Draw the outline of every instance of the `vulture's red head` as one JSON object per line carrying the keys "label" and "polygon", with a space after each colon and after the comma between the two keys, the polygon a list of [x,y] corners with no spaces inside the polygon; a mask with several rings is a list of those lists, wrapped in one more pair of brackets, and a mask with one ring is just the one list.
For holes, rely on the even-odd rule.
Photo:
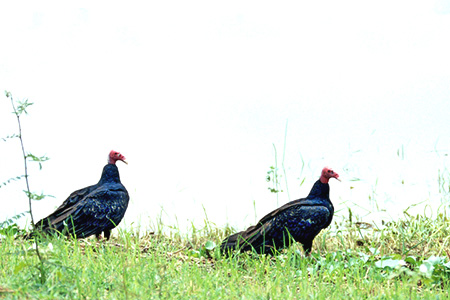
{"label": "vulture's red head", "polygon": [[126,160],[125,162],[125,157],[120,153],[116,151],[112,150],[111,151],[109,155],[108,162],[110,164],[115,164],[118,160],[122,161],[127,164]]}
{"label": "vulture's red head", "polygon": [[339,175],[330,168],[328,167],[324,167],[322,171],[321,178],[320,176],[320,181],[323,183],[328,183],[328,182],[330,178],[334,178],[340,181],[339,176]]}

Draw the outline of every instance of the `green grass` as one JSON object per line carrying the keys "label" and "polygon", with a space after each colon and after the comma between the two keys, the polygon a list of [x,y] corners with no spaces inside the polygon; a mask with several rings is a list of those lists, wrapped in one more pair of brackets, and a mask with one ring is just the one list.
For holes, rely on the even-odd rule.
{"label": "green grass", "polygon": [[450,279],[449,246],[450,228],[444,215],[432,220],[421,216],[405,216],[405,219],[390,223],[379,229],[359,223],[334,225],[331,229],[322,232],[315,240],[312,256],[304,258],[300,245],[295,244],[289,249],[274,257],[249,253],[240,253],[228,258],[221,257],[217,249],[206,250],[205,245],[211,249],[223,239],[231,230],[214,228],[210,225],[187,238],[175,233],[170,235],[156,234],[139,235],[132,232],[120,232],[118,238],[98,242],[94,239],[76,240],[54,237],[43,239],[41,246],[45,262],[45,283],[41,283],[37,259],[32,242],[18,238],[11,233],[3,236],[0,245],[0,298],[11,299],[341,299],[355,298],[394,299],[449,299]]}

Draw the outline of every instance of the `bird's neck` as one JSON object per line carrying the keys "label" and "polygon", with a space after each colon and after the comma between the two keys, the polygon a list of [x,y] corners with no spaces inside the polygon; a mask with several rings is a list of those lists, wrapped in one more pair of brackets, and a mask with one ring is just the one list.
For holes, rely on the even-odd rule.
{"label": "bird's neck", "polygon": [[115,182],[120,183],[120,178],[118,169],[116,165],[114,164],[107,164],[103,169],[103,171],[100,179],[99,184],[109,182],[107,183]]}
{"label": "bird's neck", "polygon": [[329,189],[330,191],[329,184],[327,183],[322,183],[320,179],[316,181],[307,197],[307,199],[311,199],[318,198],[327,199],[329,202]]}
{"label": "bird's neck", "polygon": [[329,178],[325,177],[326,176],[321,176],[319,180],[320,180],[321,183],[327,184],[329,182]]}

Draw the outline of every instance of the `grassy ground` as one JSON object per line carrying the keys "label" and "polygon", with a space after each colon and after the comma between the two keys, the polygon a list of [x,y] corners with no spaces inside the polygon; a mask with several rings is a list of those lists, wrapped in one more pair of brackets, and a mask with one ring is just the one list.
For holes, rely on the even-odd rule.
{"label": "grassy ground", "polygon": [[221,257],[216,246],[229,233],[230,229],[213,229],[209,226],[186,239],[178,235],[148,234],[141,236],[131,232],[120,232],[119,237],[111,240],[98,242],[94,239],[78,240],[51,237],[42,241],[41,248],[44,258],[45,281],[40,275],[38,259],[31,243],[7,233],[0,241],[0,298],[11,299],[268,299],[429,299],[449,299],[450,277],[449,249],[450,227],[446,218],[442,216],[433,219],[405,216],[405,219],[377,228],[364,223],[344,223],[322,232],[315,240],[311,257],[305,258],[300,245],[294,245],[288,250],[275,257],[244,253],[227,258]]}

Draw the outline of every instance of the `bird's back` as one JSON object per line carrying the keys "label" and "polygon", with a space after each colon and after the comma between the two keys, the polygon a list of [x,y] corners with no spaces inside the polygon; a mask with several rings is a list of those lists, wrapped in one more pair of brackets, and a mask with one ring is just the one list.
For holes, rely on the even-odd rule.
{"label": "bird's back", "polygon": [[127,208],[129,200],[129,195],[123,184],[112,184],[102,185],[98,187],[85,197],[79,207],[75,207],[70,215],[70,217],[74,220],[75,227],[69,226],[69,232],[73,232],[76,236],[85,237],[92,235],[98,235],[105,231],[109,231],[117,226],[123,218]]}

